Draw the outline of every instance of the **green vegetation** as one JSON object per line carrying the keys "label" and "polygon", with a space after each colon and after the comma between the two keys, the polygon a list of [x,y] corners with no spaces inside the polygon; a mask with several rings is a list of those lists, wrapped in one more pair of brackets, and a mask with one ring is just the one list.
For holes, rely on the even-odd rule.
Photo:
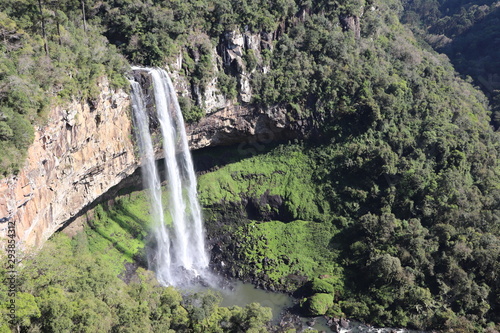
{"label": "green vegetation", "polygon": [[[315,222],[295,221],[287,223],[273,221],[259,224],[251,223],[231,232],[238,241],[239,247],[234,254],[238,257],[238,261],[245,264],[235,269],[238,275],[242,277],[254,274],[267,279],[271,288],[276,289],[286,289],[293,291],[302,285],[299,276],[312,277],[327,274],[342,276],[338,263],[338,254],[330,250],[330,240],[333,233],[330,226]],[[341,285],[343,281],[336,281]],[[318,251],[319,247],[323,251]]]}
{"label": "green vegetation", "polygon": [[332,278],[328,278],[322,277],[324,278],[315,278],[311,280],[311,284],[310,288],[312,293],[320,293],[333,294],[335,290],[334,287]]}
{"label": "green vegetation", "polygon": [[99,93],[97,84],[105,75],[114,86],[123,88],[128,85],[123,75],[128,65],[113,46],[101,34],[99,27],[91,24],[82,25],[80,5],[78,2],[62,1],[47,3],[43,1],[41,8],[36,1],[4,0],[0,5],[0,75],[0,172],[2,176],[17,172],[23,164],[28,146],[32,143],[34,136],[33,125],[44,123],[48,108],[60,103],[66,103],[72,99],[93,101]]}
{"label": "green vegetation", "polygon": [[302,306],[304,311],[309,315],[314,316],[321,316],[327,313],[328,309],[332,307],[334,302],[334,298],[331,294],[321,293],[317,293],[312,296],[308,299],[305,302]]}
{"label": "green vegetation", "polygon": [[184,119],[186,123],[190,123],[199,121],[204,115],[205,114],[202,108],[192,103],[191,99],[185,97],[179,96],[179,103],[183,116]]}
{"label": "green vegetation", "polygon": [[[150,66],[162,66],[166,63],[171,63],[182,53],[182,71],[196,91],[202,92],[205,86],[215,75],[212,51],[223,33],[238,29],[272,32],[283,22],[294,16],[301,7],[308,10],[312,6],[315,12],[328,12],[330,18],[337,14],[347,14],[359,4],[355,1],[345,3],[338,7],[321,3],[297,3],[291,0],[249,1],[230,2],[225,0],[211,1],[147,1],[115,0],[106,2],[91,0],[74,1],[20,0],[4,0],[0,5],[0,118],[0,174],[4,176],[18,171],[24,161],[27,148],[33,139],[33,125],[45,122],[45,114],[49,107],[72,100],[93,102],[99,92],[98,83],[102,77],[107,77],[114,87],[124,87],[128,85],[123,74],[129,69],[124,57],[131,63]],[[236,97],[237,87],[234,70],[219,68],[220,91],[230,99]],[[203,114],[203,106],[197,98],[185,102],[185,114],[187,122],[198,121]],[[249,70],[259,67],[257,57],[250,50],[244,57]]]}
{"label": "green vegetation", "polygon": [[91,228],[86,228],[85,232],[91,253],[101,256],[110,266],[110,271],[117,275],[123,271],[123,266],[124,262],[132,263],[137,262],[143,264],[147,263],[144,251],[144,245],[150,226],[150,218],[148,210],[148,203],[144,192],[139,192],[116,200],[113,205],[103,204],[96,207],[93,213],[93,217],[90,224]]}
{"label": "green vegetation", "polygon": [[[479,177],[485,165],[470,166],[471,157],[461,157],[455,152],[445,152],[444,140],[440,140],[439,155],[433,153],[428,156],[418,148],[404,148],[412,154],[396,154],[370,135],[379,135],[374,130],[359,137],[318,147],[286,145],[277,147],[270,152],[230,164],[199,178],[200,196],[206,210],[206,224],[212,237],[222,237],[216,256],[225,262],[229,275],[247,279],[269,289],[293,290],[312,280],[297,291],[304,294],[303,311],[308,314],[319,313],[343,314],[381,325],[409,326],[419,328],[458,328],[473,330],[495,321],[498,305],[499,239],[495,211],[480,203],[498,191],[491,178]],[[301,209],[295,208],[293,196],[287,196],[289,187],[308,203]],[[325,308],[323,300],[335,296],[335,303]],[[484,150],[483,158],[490,159],[494,148]],[[316,222],[297,221],[298,216],[307,216]],[[460,201],[459,192],[467,195],[467,201]],[[481,150],[475,149],[472,154],[478,159]],[[479,183],[485,194],[474,189]],[[390,142],[391,135],[385,133],[386,140]],[[329,277],[325,280],[317,280],[318,276]],[[430,165],[431,158],[437,159]]]}
{"label": "green vegetation", "polygon": [[[150,1],[112,0],[103,4],[96,1],[90,15],[102,17],[102,22],[106,29],[104,33],[112,43],[118,45],[122,51],[134,63],[157,65],[163,65],[165,58],[177,56],[182,46],[189,46],[184,54],[188,59],[185,63],[188,69],[195,66],[194,62],[190,63],[189,58],[201,58],[201,67],[205,61],[203,57],[209,54],[202,49],[211,44],[204,42],[200,44],[201,32],[208,34],[210,37],[217,38],[224,32],[246,27],[253,31],[274,31],[281,20],[294,15],[297,10],[297,6],[293,0],[252,1],[246,0],[234,2],[224,0],[206,1]],[[205,76],[200,72],[197,78],[201,79]]]}
{"label": "green vegetation", "polygon": [[493,107],[494,114],[492,119],[496,128],[500,128],[500,53],[499,44],[500,30],[499,26],[500,16],[498,2],[487,0],[461,1],[448,0],[441,0],[432,2],[416,1],[405,2],[405,11],[401,19],[406,22],[434,48],[448,55],[456,68],[463,76],[471,76],[489,97]]}
{"label": "green vegetation", "polygon": [[[319,187],[312,180],[311,163],[315,163],[297,146],[280,146],[268,154],[243,160],[236,164],[231,164],[215,172],[203,175],[199,180],[199,200],[202,205],[208,207],[215,203],[223,201],[230,202],[239,202],[243,199],[252,199],[256,204],[256,215],[268,220],[273,216],[281,215],[290,220],[320,221],[331,219],[328,205],[325,205],[325,197],[318,191]],[[286,201],[284,207],[278,207],[273,204],[273,196],[278,196]],[[259,202],[266,202],[264,205]]]}
{"label": "green vegetation", "polygon": [[[9,327],[18,332],[223,332],[267,332],[266,325],[271,318],[271,309],[252,303],[243,308],[236,306],[227,308],[219,307],[221,296],[213,292],[206,292],[184,295],[173,288],[159,286],[153,273],[137,266],[131,271],[123,267],[125,262],[131,263],[130,257],[137,255],[138,248],[143,244],[139,234],[148,229],[133,213],[140,214],[144,203],[143,193],[138,193],[131,198],[124,198],[112,207],[98,206],[95,210],[96,218],[91,225],[71,239],[63,234],[56,234],[36,256],[25,256],[18,268],[18,283],[16,300],[17,316],[15,325],[8,325],[8,296],[5,282],[0,287],[0,332],[11,332]],[[8,276],[3,264],[0,274],[2,281]]]}

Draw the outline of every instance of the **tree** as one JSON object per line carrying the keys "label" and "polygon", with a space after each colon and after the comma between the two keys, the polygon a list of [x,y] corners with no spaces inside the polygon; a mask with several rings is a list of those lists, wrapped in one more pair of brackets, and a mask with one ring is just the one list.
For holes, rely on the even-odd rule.
{"label": "tree", "polygon": [[49,56],[49,51],[48,47],[47,36],[45,26],[45,18],[44,11],[42,5],[42,0],[38,0],[39,12],[41,22],[42,30],[42,34],[44,41],[44,47],[46,55]]}
{"label": "tree", "polygon": [[18,292],[17,295],[16,306],[17,326],[17,330],[20,331],[20,327],[25,326],[23,327],[28,327],[32,324],[32,319],[36,319],[41,317],[41,312],[37,304],[34,296],[30,294],[22,292]]}
{"label": "tree", "polygon": [[266,325],[272,318],[272,312],[270,308],[264,307],[257,303],[252,303],[247,305],[243,308],[237,307],[232,307],[231,309],[233,314],[231,320],[235,332],[241,333],[246,332],[257,333],[261,333],[267,332]]}

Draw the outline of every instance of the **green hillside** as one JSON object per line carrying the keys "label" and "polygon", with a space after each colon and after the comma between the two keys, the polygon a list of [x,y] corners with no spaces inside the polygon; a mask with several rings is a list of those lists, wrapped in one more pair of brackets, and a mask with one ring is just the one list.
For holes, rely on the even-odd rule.
{"label": "green hillside", "polygon": [[500,84],[500,13],[498,1],[466,1],[443,0],[430,2],[424,1],[405,1],[405,11],[402,17],[404,23],[406,22],[437,50],[448,55],[452,63],[463,76],[470,76],[474,81],[487,95],[490,99],[494,113],[492,119],[494,125],[497,130],[500,125],[500,101],[499,96]]}

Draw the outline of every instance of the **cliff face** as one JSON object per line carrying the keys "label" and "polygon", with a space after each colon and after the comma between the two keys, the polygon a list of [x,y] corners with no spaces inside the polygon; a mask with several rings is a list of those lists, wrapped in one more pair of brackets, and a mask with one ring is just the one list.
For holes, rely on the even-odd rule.
{"label": "cliff face", "polygon": [[246,149],[254,149],[260,147],[260,145],[278,141],[288,140],[306,135],[309,127],[309,122],[305,120],[292,121],[288,116],[287,109],[280,107],[261,108],[249,106],[232,106],[217,111],[201,119],[198,123],[189,125],[187,129],[191,149],[197,149],[208,147],[236,144],[240,144],[241,148]]}
{"label": "cliff face", "polygon": [[[87,104],[74,102],[64,107],[56,107],[51,110],[46,126],[40,127],[36,132],[34,142],[29,149],[27,161],[19,174],[0,180],[0,216],[6,220],[15,221],[17,235],[23,247],[39,246],[65,222],[112,187],[134,172],[137,166],[132,139],[132,126],[129,114],[129,96],[122,91],[112,91],[104,80],[101,84],[101,93],[93,107]],[[6,234],[7,222],[0,225],[2,235]]]}
{"label": "cliff face", "polygon": [[[275,33],[260,32],[256,33],[235,31],[227,32],[222,36],[218,44],[213,50],[211,55],[213,63],[214,78],[202,89],[196,86],[190,87],[186,79],[180,73],[182,69],[182,55],[170,67],[179,94],[185,96],[191,95],[195,100],[199,100],[207,115],[197,123],[189,125],[187,129],[191,148],[196,149],[213,146],[239,144],[244,149],[254,149],[269,142],[287,140],[307,135],[311,127],[310,119],[303,119],[300,115],[296,115],[291,119],[289,110],[282,106],[275,106],[267,108],[258,107],[251,104],[253,93],[250,82],[254,74],[258,72],[267,73],[270,67],[264,63],[262,55],[263,50],[273,51],[273,43],[283,31],[284,27],[280,27]],[[218,72],[231,72],[237,80],[238,94],[233,100],[227,99],[220,91],[218,84]],[[255,65],[251,68],[247,68],[248,65],[243,56],[250,53],[255,57]]]}

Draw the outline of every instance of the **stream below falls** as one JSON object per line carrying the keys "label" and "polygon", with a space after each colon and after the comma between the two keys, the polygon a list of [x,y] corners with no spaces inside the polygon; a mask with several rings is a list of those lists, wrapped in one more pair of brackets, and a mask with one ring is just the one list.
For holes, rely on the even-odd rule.
{"label": "stream below falls", "polygon": [[265,307],[271,307],[273,315],[271,323],[273,327],[273,332],[282,332],[286,331],[285,326],[290,329],[292,324],[298,333],[303,332],[307,332],[313,329],[319,332],[331,332],[354,333],[371,332],[376,333],[427,333],[423,331],[395,328],[377,328],[352,320],[343,321],[349,325],[346,329],[341,327],[337,330],[330,328],[328,321],[325,317],[299,317],[292,308],[298,304],[298,300],[284,293],[269,292],[264,290],[255,288],[252,284],[239,281],[233,281],[228,283],[224,283],[224,287],[209,287],[196,285],[182,291],[186,293],[192,293],[205,291],[209,289],[220,293],[222,297],[222,301],[220,305],[224,307],[237,306],[243,307],[251,303],[258,303]]}

